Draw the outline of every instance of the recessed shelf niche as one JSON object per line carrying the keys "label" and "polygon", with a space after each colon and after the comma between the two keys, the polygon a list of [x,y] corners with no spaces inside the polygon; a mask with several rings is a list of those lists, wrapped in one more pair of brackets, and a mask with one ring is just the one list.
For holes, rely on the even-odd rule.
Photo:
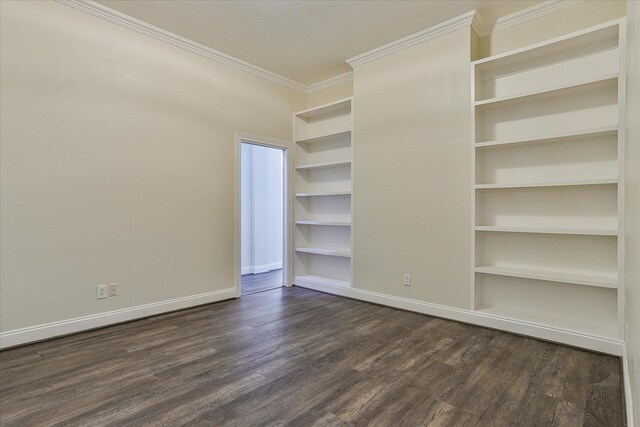
{"label": "recessed shelf niche", "polygon": [[619,257],[624,237],[622,170],[624,140],[619,128],[624,119],[624,74],[619,72],[624,50],[624,20],[616,20],[532,46],[474,61],[471,66],[474,79],[472,148],[474,161],[473,194],[475,242],[471,308],[486,314],[607,339],[621,339],[623,331],[623,260]]}
{"label": "recessed shelf niche", "polygon": [[296,140],[294,158],[295,177],[294,182],[295,201],[294,208],[295,225],[294,236],[294,266],[295,284],[301,286],[321,285],[347,287],[351,286],[351,202],[352,180],[351,168],[352,126],[352,99],[349,98],[294,114],[294,133]]}

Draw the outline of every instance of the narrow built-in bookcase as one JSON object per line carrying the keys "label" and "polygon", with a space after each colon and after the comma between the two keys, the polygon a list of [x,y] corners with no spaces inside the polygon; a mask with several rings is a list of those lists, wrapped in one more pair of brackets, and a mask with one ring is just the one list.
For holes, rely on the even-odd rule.
{"label": "narrow built-in bookcase", "polygon": [[347,287],[351,287],[351,250],[352,246],[351,231],[352,205],[351,201],[352,183],[351,163],[352,157],[352,99],[348,98],[294,114],[295,160],[295,170],[294,187],[295,196],[294,217],[295,222],[294,241],[295,252],[294,259],[295,284],[301,286],[319,284]]}
{"label": "narrow built-in bookcase", "polygon": [[624,81],[624,54],[625,20],[617,20],[529,47],[472,62],[472,78],[474,182],[474,273],[472,285],[472,308],[483,313],[603,338],[617,340],[623,338],[623,247]]}

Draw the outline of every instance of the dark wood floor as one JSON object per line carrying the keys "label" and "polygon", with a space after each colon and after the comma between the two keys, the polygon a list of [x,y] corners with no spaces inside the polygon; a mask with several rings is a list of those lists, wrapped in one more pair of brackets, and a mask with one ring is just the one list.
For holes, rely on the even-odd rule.
{"label": "dark wood floor", "polygon": [[8,426],[64,425],[69,426],[212,425],[254,426],[261,425],[322,426],[420,426],[622,426],[623,416],[619,359],[477,327],[345,299],[295,287],[252,294],[245,297],[0,352],[0,424]]}
{"label": "dark wood floor", "polygon": [[241,279],[242,293],[243,295],[247,295],[253,293],[277,288],[282,286],[282,269],[268,271],[266,273],[242,275]]}

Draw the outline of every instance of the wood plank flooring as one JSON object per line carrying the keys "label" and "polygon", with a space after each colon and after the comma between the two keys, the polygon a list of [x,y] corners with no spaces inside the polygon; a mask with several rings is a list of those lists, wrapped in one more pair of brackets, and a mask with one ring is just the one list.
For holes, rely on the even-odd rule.
{"label": "wood plank flooring", "polygon": [[244,297],[0,352],[0,425],[5,426],[98,426],[185,425],[238,426],[282,425],[293,426],[624,426],[619,359],[487,329],[360,302],[294,287],[256,293]]}
{"label": "wood plank flooring", "polygon": [[249,274],[241,276],[241,281],[242,295],[247,295],[253,293],[277,288],[282,286],[282,269],[278,269],[263,273],[257,274]]}

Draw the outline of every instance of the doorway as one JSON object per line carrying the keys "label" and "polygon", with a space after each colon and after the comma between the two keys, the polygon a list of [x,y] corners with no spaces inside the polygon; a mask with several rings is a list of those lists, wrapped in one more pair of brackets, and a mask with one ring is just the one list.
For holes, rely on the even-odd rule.
{"label": "doorway", "polygon": [[240,173],[239,192],[240,247],[239,284],[238,295],[246,295],[276,289],[287,284],[287,219],[288,195],[286,177],[288,148],[278,141],[278,146],[270,139],[244,136],[236,139],[239,146]]}

